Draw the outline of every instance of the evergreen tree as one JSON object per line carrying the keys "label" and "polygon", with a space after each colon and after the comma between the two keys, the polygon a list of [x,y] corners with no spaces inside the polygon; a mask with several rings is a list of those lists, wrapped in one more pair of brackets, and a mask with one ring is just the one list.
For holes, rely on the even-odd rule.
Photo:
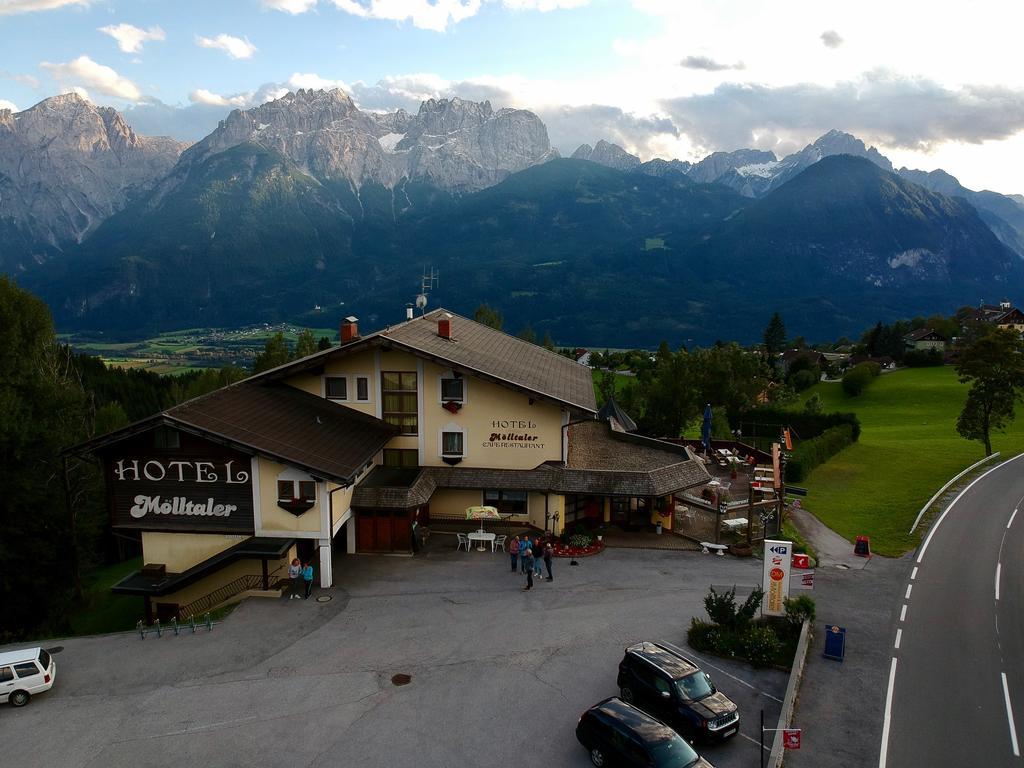
{"label": "evergreen tree", "polygon": [[517,335],[518,338],[536,344],[536,334],[530,325],[528,325],[520,331]]}
{"label": "evergreen tree", "polygon": [[282,332],[278,332],[266,340],[263,352],[257,354],[254,362],[253,373],[259,373],[284,364],[292,360],[292,354]]}
{"label": "evergreen tree", "polygon": [[498,310],[491,308],[487,303],[481,303],[474,312],[474,320],[497,330],[502,330],[503,322],[503,318],[501,314]]}
{"label": "evergreen tree", "polygon": [[311,330],[307,329],[303,329],[299,334],[297,338],[294,356],[296,359],[308,356],[318,351],[317,342]]}
{"label": "evergreen tree", "polygon": [[771,361],[779,354],[784,351],[786,339],[786,330],[780,314],[776,310],[773,314],[765,330],[763,339],[766,354]]}
{"label": "evergreen tree", "polygon": [[322,351],[328,349],[332,346],[331,340],[326,336],[322,336],[317,343],[317,350]]}
{"label": "evergreen tree", "polygon": [[549,331],[545,331],[545,333],[541,345],[546,349],[550,351],[555,351],[555,346]]}

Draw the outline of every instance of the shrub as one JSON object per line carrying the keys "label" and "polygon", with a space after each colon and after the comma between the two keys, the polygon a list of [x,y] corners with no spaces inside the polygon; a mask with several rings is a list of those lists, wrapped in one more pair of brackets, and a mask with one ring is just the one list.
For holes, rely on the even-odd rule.
{"label": "shrub", "polygon": [[801,595],[795,598],[785,598],[784,604],[786,619],[794,628],[799,629],[805,620],[813,622],[816,616],[816,606],[814,600],[810,597],[806,595]]}
{"label": "shrub", "polygon": [[850,425],[844,424],[829,429],[817,437],[810,440],[804,440],[797,446],[788,459],[786,466],[785,478],[787,482],[798,482],[806,477],[814,468],[823,463],[840,451],[854,442],[853,429]]}
{"label": "shrub", "polygon": [[696,617],[693,617],[687,635],[688,643],[695,649],[701,651],[709,651],[713,650],[712,643],[713,635],[715,631],[715,626]]}
{"label": "shrub", "polygon": [[823,410],[823,404],[819,393],[816,392],[805,402],[804,409],[807,414],[816,415],[820,414]]}
{"label": "shrub", "polygon": [[798,392],[804,391],[812,386],[820,380],[820,370],[817,366],[808,370],[801,370],[794,374],[791,379],[791,386]]}
{"label": "shrub", "polygon": [[858,396],[870,384],[872,379],[875,375],[870,366],[874,365],[877,368],[881,369],[877,364],[867,363],[861,363],[848,370],[842,377],[842,386],[846,394],[850,396]]}
{"label": "shrub", "polygon": [[712,587],[704,600],[705,609],[713,624],[722,627],[732,627],[735,623],[736,612],[735,593],[735,587],[721,594]]}
{"label": "shrub", "polygon": [[744,412],[739,416],[737,425],[741,427],[744,436],[751,438],[766,438],[777,441],[781,425],[789,426],[800,440],[808,440],[816,437],[828,429],[843,424],[849,424],[852,428],[854,442],[860,437],[860,423],[855,414],[834,412],[825,414],[812,414],[805,411],[792,411],[773,408],[758,408]]}
{"label": "shrub", "polygon": [[781,642],[776,632],[770,626],[749,626],[740,638],[740,650],[743,656],[755,667],[764,667],[769,666],[773,663],[781,648]]}
{"label": "shrub", "polygon": [[581,534],[577,533],[569,537],[568,544],[573,547],[580,547],[580,548],[589,546],[592,542],[593,538],[590,534]]}
{"label": "shrub", "polygon": [[906,352],[903,357],[903,363],[909,367],[924,367],[941,366],[944,362],[944,355],[941,351],[934,349],[929,350],[915,350]]}

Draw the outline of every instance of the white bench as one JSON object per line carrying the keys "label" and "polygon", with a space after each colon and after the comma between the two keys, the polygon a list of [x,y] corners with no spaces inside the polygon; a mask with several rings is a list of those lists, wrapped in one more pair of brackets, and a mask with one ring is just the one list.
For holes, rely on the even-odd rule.
{"label": "white bench", "polygon": [[702,554],[709,554],[711,551],[715,551],[715,554],[719,556],[724,556],[724,553],[727,548],[727,545],[721,544],[716,544],[709,542],[701,542],[700,544],[702,548]]}

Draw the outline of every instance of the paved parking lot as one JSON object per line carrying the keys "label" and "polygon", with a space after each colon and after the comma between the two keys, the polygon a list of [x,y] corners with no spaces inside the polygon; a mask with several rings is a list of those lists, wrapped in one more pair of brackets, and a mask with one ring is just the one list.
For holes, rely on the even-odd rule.
{"label": "paved parking lot", "polygon": [[[336,589],[320,591],[330,602],[249,599],[211,633],[145,639],[130,634],[62,641],[57,687],[22,709],[0,708],[0,732],[5,764],[21,766],[256,766],[491,766],[504,762],[567,766],[590,765],[573,732],[580,712],[616,692],[615,673],[624,646],[640,639],[662,639],[683,645],[690,616],[703,614],[702,601],[709,584],[754,584],[759,580],[760,562],[676,552],[610,550],[575,567],[556,559],[554,583],[539,582],[532,592],[521,592],[520,576],[510,574],[506,556],[436,550],[418,558],[346,556],[338,564]],[[788,676],[716,659],[705,660],[715,683],[741,705],[741,736],[701,752],[718,767],[758,765],[758,710],[774,723]],[[394,687],[391,676],[402,672],[412,676],[410,685]]]}

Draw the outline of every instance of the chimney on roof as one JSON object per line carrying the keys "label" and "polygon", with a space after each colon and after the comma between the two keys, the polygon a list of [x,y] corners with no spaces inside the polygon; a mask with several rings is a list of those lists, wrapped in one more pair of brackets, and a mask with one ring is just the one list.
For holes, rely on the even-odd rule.
{"label": "chimney on roof", "polygon": [[439,337],[446,339],[451,340],[452,336],[452,329],[451,325],[453,316],[448,313],[444,313],[439,319],[437,323],[437,332]]}
{"label": "chimney on roof", "polygon": [[359,339],[358,324],[358,318],[352,316],[344,318],[340,326],[340,343],[345,344]]}
{"label": "chimney on roof", "polygon": [[406,320],[412,320],[414,316],[414,309],[413,304],[407,302],[406,307]]}

